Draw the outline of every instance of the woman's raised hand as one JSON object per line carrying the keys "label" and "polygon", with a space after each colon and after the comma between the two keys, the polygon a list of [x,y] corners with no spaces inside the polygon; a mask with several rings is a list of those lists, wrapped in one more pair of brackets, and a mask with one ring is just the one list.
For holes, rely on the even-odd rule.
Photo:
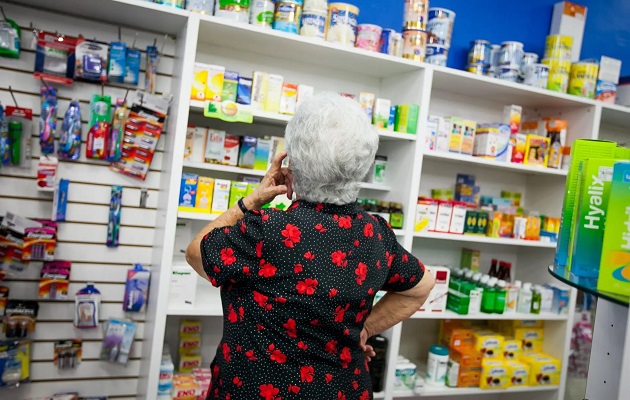
{"label": "woman's raised hand", "polygon": [[283,161],[287,155],[286,151],[283,151],[274,158],[270,167],[257,189],[243,200],[248,209],[259,209],[264,205],[272,201],[277,195],[285,194],[291,199],[293,195],[292,183],[293,178],[289,169],[281,166]]}

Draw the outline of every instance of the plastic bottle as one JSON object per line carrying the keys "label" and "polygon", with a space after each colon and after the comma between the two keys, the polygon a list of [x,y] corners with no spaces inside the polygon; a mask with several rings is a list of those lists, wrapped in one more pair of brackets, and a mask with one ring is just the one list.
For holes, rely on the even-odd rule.
{"label": "plastic bottle", "polygon": [[541,293],[535,285],[531,287],[532,295],[531,307],[530,312],[533,314],[540,314],[541,309],[542,297]]}
{"label": "plastic bottle", "polygon": [[428,355],[426,379],[427,383],[433,386],[444,386],[445,382],[449,353],[448,348],[437,345],[431,345]]}
{"label": "plastic bottle", "polygon": [[472,281],[472,276],[473,278],[474,272],[471,270],[466,270],[464,274],[465,279],[469,281]]}
{"label": "plastic bottle", "polygon": [[497,269],[497,263],[498,263],[497,259],[492,259],[491,262],[491,266],[488,275],[492,277],[497,277],[499,272]]}
{"label": "plastic bottle", "polygon": [[481,278],[480,282],[483,286],[483,290],[481,306],[481,311],[485,313],[494,313],[494,306],[496,295],[496,290],[492,287],[491,280],[497,278],[490,278],[487,274]]}
{"label": "plastic bottle", "polygon": [[531,283],[528,282],[523,284],[521,289],[519,290],[517,306],[517,312],[522,313],[530,313],[532,305],[532,298],[533,294],[531,290]]}
{"label": "plastic bottle", "polygon": [[501,314],[505,313],[506,305],[507,293],[506,286],[506,282],[502,280],[498,280],[496,287],[495,286],[496,293],[494,309],[494,313]]}
{"label": "plastic bottle", "polygon": [[519,294],[522,285],[521,281],[516,280],[513,284],[508,284],[506,294],[506,301],[505,314],[511,314],[516,313],[517,309]]}
{"label": "plastic bottle", "polygon": [[402,229],[404,219],[403,208],[401,203],[391,203],[390,210],[391,208],[390,219],[390,225],[395,229]]}

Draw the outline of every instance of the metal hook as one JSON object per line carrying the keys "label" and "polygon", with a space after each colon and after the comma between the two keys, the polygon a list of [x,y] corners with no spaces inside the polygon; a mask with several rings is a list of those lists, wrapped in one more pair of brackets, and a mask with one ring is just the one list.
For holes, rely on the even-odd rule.
{"label": "metal hook", "polygon": [[153,47],[156,47],[157,43],[157,38],[154,38]]}
{"label": "metal hook", "polygon": [[11,96],[16,107],[19,108],[19,106],[17,102],[13,91],[11,86],[9,86],[9,89],[8,87]]}
{"label": "metal hook", "polygon": [[123,102],[126,106],[128,94],[130,90],[129,87],[126,91]]}
{"label": "metal hook", "polygon": [[138,35],[138,32],[136,32],[134,40],[131,47],[133,49],[135,49],[135,47]]}
{"label": "metal hook", "polygon": [[0,11],[4,19],[4,20],[8,20],[8,17],[6,15],[2,6],[0,6]]}

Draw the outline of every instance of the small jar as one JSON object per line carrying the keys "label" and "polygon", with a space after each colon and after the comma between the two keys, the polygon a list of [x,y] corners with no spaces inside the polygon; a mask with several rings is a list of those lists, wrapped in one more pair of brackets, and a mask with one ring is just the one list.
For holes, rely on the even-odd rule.
{"label": "small jar", "polygon": [[427,384],[435,386],[445,386],[445,381],[449,356],[448,348],[437,345],[431,345],[428,355],[426,379]]}

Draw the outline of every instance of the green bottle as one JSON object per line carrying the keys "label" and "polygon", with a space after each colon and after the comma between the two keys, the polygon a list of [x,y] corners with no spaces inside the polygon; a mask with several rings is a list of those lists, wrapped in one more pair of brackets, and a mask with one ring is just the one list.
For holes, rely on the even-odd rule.
{"label": "green bottle", "polygon": [[483,291],[481,303],[481,311],[485,313],[494,313],[494,306],[496,295],[496,290],[489,285],[489,276],[485,275],[481,278],[480,283],[483,288]]}
{"label": "green bottle", "polygon": [[506,306],[506,299],[507,293],[505,288],[506,282],[502,280],[498,280],[498,281],[495,287],[496,293],[494,308],[494,313],[499,314],[503,314],[505,310]]}
{"label": "green bottle", "polygon": [[531,308],[530,312],[533,314],[540,314],[541,306],[542,296],[539,290],[534,286],[533,285],[531,289],[532,293],[532,299]]}
{"label": "green bottle", "polygon": [[402,229],[403,225],[403,219],[404,217],[401,203],[390,203],[390,224],[393,229]]}

